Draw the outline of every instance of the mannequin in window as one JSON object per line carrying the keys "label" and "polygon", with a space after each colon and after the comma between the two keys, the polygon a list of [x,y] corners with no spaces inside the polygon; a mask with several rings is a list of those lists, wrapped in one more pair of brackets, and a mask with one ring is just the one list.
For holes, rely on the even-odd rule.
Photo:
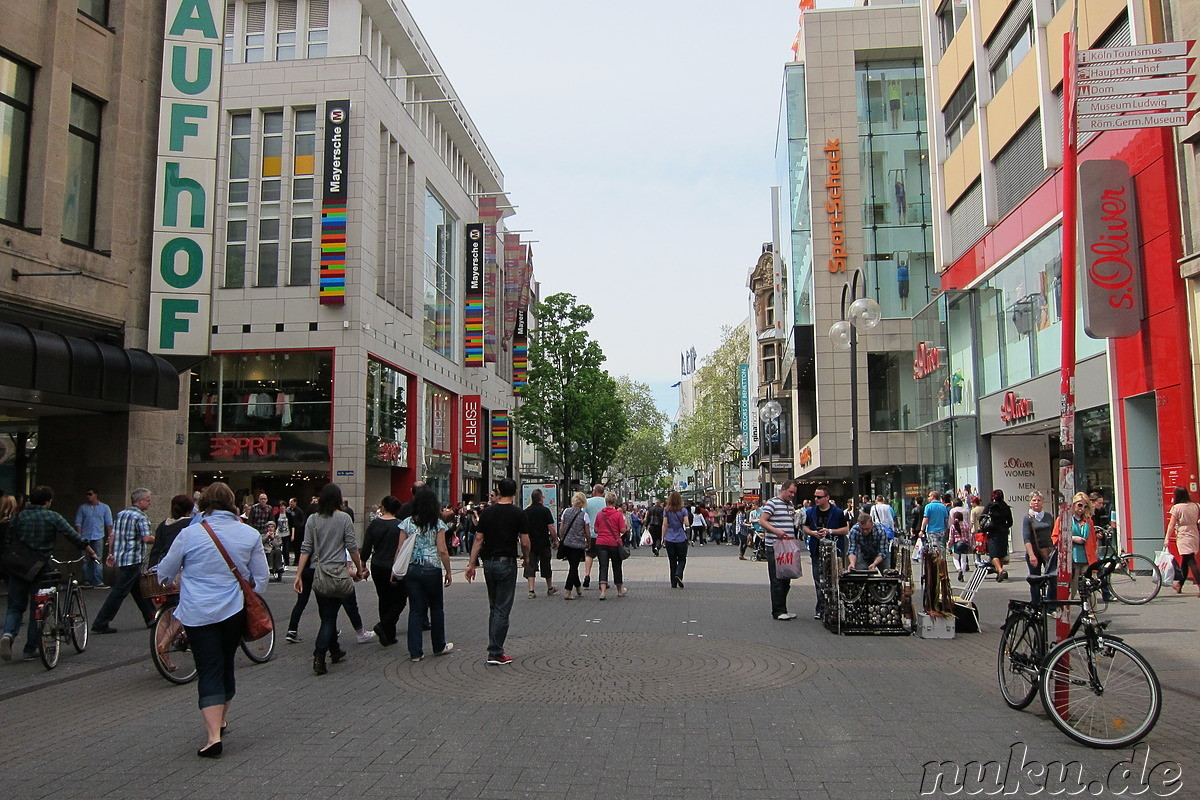
{"label": "mannequin in window", "polygon": [[893,171],[894,177],[894,192],[897,210],[897,222],[900,224],[907,224],[907,218],[906,189],[904,179],[904,170],[897,169]]}
{"label": "mannequin in window", "polygon": [[888,102],[890,115],[891,127],[893,130],[897,130],[899,126],[902,101],[902,91],[900,81],[888,81]]}
{"label": "mannequin in window", "polygon": [[897,271],[897,288],[902,310],[907,312],[907,304],[909,295],[910,283],[910,271],[907,254],[896,253]]}

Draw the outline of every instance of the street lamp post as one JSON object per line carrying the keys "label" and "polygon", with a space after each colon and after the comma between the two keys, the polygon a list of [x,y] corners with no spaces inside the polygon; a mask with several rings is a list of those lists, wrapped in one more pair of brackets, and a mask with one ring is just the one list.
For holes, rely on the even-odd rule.
{"label": "street lamp post", "polygon": [[[859,328],[867,330],[877,327],[881,320],[881,309],[877,302],[866,295],[865,280],[861,289],[863,295],[859,297],[861,269],[855,268],[851,280],[843,284],[841,295],[839,320],[830,327],[829,336],[834,346],[850,352],[851,366],[851,424],[852,446],[852,496],[857,504],[860,476],[859,424],[858,413],[859,409],[858,386],[857,332]],[[847,297],[854,298],[847,309]]]}

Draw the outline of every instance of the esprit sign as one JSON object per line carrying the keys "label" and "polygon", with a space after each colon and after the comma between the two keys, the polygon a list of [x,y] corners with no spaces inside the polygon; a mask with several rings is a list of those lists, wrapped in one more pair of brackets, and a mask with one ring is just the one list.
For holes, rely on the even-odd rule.
{"label": "esprit sign", "polygon": [[1003,422],[1011,424],[1034,416],[1033,404],[1032,399],[1021,397],[1010,391],[1006,393],[1000,407],[1000,417]]}
{"label": "esprit sign", "polygon": [[481,395],[464,395],[462,399],[462,454],[479,455],[481,447]]}
{"label": "esprit sign", "polygon": [[919,342],[916,348],[914,362],[914,379],[922,379],[936,371],[941,367],[940,349],[925,342]]}
{"label": "esprit sign", "polygon": [[1079,167],[1081,245],[1084,265],[1084,329],[1092,338],[1118,338],[1132,335],[1140,331],[1143,303],[1136,202],[1133,183],[1127,163],[1113,158],[1084,161]]}
{"label": "esprit sign", "polygon": [[160,355],[204,356],[209,353],[214,204],[225,0],[167,0],[163,51],[151,265],[149,351]]}
{"label": "esprit sign", "polygon": [[226,460],[235,459],[241,456],[276,456],[281,439],[280,435],[248,436],[212,435],[210,439],[210,457],[214,460]]}
{"label": "esprit sign", "polygon": [[828,270],[832,273],[845,272],[848,253],[845,246],[844,211],[844,203],[842,197],[842,161],[840,139],[828,140],[823,150],[827,160],[827,179],[825,185],[827,193],[826,209],[830,231],[831,247],[831,257],[828,263]]}

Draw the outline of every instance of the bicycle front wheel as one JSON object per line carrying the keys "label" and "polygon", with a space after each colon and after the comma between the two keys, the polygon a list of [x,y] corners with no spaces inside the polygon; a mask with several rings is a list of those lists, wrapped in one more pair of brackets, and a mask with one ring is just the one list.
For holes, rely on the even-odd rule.
{"label": "bicycle front wheel", "polygon": [[58,617],[57,600],[49,599],[43,603],[39,643],[39,653],[46,670],[54,669],[58,662],[60,654],[60,641],[58,633]]}
{"label": "bicycle front wheel", "polygon": [[89,628],[82,591],[77,587],[73,587],[70,593],[68,612],[68,622],[71,641],[77,653],[81,653],[87,648]]}
{"label": "bicycle front wheel", "polygon": [[1109,576],[1110,587],[1114,596],[1123,603],[1133,605],[1145,604],[1156,597],[1162,586],[1162,577],[1155,563],[1148,557],[1136,554],[1128,554],[1121,556],[1116,567]]}
{"label": "bicycle front wheel", "polygon": [[186,631],[173,612],[176,604],[172,603],[162,607],[157,613],[154,625],[151,630],[150,647],[153,663],[160,674],[169,681],[175,684],[185,684],[195,679],[197,672],[194,659],[190,651]]}
{"label": "bicycle front wheel", "polygon": [[1057,727],[1075,741],[1095,748],[1116,749],[1137,743],[1154,727],[1161,709],[1161,687],[1151,667],[1137,651],[1122,642],[1100,638],[1095,645],[1090,645],[1087,637],[1080,636],[1063,641],[1050,652],[1041,678],[1040,691],[1046,712]]}
{"label": "bicycle front wheel", "polygon": [[1037,694],[1040,656],[1044,651],[1041,628],[1034,620],[1025,615],[1014,614],[1009,617],[1005,624],[998,651],[997,672],[1001,693],[1007,705],[1018,710],[1026,708]]}
{"label": "bicycle front wheel", "polygon": [[[275,631],[271,630],[266,636],[254,641],[241,640],[241,648],[248,658],[257,663],[264,663],[270,660],[273,655],[275,644]],[[270,615],[270,610],[266,603],[265,599],[261,600]]]}

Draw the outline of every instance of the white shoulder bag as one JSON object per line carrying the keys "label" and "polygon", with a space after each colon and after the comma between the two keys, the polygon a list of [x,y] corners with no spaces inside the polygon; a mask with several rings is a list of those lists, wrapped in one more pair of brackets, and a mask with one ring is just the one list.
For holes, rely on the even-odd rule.
{"label": "white shoulder bag", "polygon": [[[405,539],[398,549],[392,570],[392,576],[396,579],[401,579],[405,578],[411,560],[415,545],[416,533],[414,529],[412,532],[405,530]],[[399,525],[397,526],[404,530],[403,526]]]}

